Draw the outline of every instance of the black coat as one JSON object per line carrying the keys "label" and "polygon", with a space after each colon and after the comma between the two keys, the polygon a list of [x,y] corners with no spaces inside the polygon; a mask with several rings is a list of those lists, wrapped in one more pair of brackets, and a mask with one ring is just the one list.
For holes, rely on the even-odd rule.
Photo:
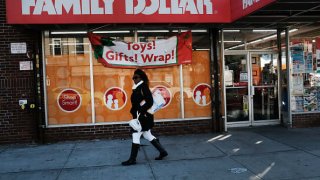
{"label": "black coat", "polygon": [[[132,113],[133,118],[136,118],[137,116],[137,112],[139,112],[140,113],[139,120],[141,124],[142,128],[142,131],[147,131],[153,127],[154,125],[154,116],[146,111],[153,106],[153,101],[152,94],[148,86],[144,83],[140,84],[137,88],[133,90],[131,97],[131,101],[132,107],[130,111],[131,115]],[[146,101],[145,102],[142,106],[140,105],[142,101]]]}

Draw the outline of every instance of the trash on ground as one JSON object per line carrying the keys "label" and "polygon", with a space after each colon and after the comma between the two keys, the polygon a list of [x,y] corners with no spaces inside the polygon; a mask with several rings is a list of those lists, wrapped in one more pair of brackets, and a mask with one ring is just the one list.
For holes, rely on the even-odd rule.
{"label": "trash on ground", "polygon": [[245,168],[233,168],[229,169],[231,172],[237,174],[242,173],[247,171],[247,169]]}

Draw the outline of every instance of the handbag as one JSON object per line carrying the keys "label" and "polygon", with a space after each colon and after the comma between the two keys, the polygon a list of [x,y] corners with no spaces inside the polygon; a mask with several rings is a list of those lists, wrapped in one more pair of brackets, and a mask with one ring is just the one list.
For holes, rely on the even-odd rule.
{"label": "handbag", "polygon": [[142,129],[141,123],[140,123],[139,119],[140,113],[137,112],[137,118],[133,119],[129,121],[129,126],[131,127],[136,131],[140,132]]}

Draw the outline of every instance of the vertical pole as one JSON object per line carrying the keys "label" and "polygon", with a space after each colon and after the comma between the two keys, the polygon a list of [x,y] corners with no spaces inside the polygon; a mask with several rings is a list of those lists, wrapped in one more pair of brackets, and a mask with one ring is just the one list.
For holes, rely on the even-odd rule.
{"label": "vertical pole", "polygon": [[291,65],[290,61],[289,44],[289,30],[287,27],[285,31],[286,47],[286,63],[287,67],[286,71],[287,75],[287,89],[288,99],[286,103],[288,104],[288,109],[289,121],[287,125],[287,126],[291,128],[292,126],[292,122],[291,105],[291,79],[292,81],[291,74]]}
{"label": "vertical pole", "polygon": [[282,125],[284,121],[284,119],[283,114],[281,112],[283,108],[282,107],[282,103],[281,103],[283,99],[282,88],[283,88],[282,86],[283,82],[282,84],[283,77],[282,72],[282,59],[281,38],[281,32],[284,30],[279,28],[277,30],[277,44],[278,62],[278,81],[278,101],[279,117]]}
{"label": "vertical pole", "polygon": [[221,47],[220,45],[221,51],[220,49],[221,55],[221,70],[222,68],[221,76],[223,76],[219,79],[221,79],[220,87],[221,85],[221,101],[223,105],[222,107],[223,113],[222,119],[223,127],[224,127],[223,129],[226,133],[227,131],[227,117],[226,100],[226,93],[225,82],[225,78],[224,73],[225,75],[225,55],[224,38],[224,32],[225,31],[221,30],[220,39],[221,37]]}
{"label": "vertical pole", "polygon": [[39,55],[40,49],[38,45],[39,43],[41,46],[41,40],[42,36],[41,32],[38,32],[37,39],[34,43],[36,42],[38,44],[33,46],[32,55],[33,56],[29,57],[33,62],[34,83],[34,102],[33,102],[35,105],[33,112],[33,113],[35,120],[35,127],[34,125],[35,131],[35,141],[39,143],[43,143],[43,133],[41,125],[42,124],[42,120],[41,115],[42,117],[41,102],[41,93],[41,88],[40,81],[41,83],[40,76],[41,78],[40,67],[40,62]]}
{"label": "vertical pole", "polygon": [[89,57],[90,73],[90,83],[91,91],[90,89],[91,95],[91,119],[92,117],[91,123],[95,124],[96,122],[95,116],[96,118],[95,109],[95,100],[94,95],[95,97],[94,83],[94,79],[93,75],[94,76],[93,62],[92,51],[92,47],[90,43],[89,48]]}
{"label": "vertical pole", "polygon": [[181,114],[181,118],[183,119],[185,118],[185,114],[184,99],[184,93],[183,88],[184,90],[183,74],[183,68],[182,63],[180,66],[179,64],[179,68],[180,82],[180,102],[181,112],[180,110]]}
{"label": "vertical pole", "polygon": [[[179,65],[180,85],[180,102],[181,112],[180,110],[181,114],[181,118],[183,119],[185,118],[185,114],[184,99],[184,90],[183,92],[184,86],[183,72],[183,68],[182,64],[180,65]],[[178,33],[181,33],[181,29],[180,30],[179,28]]]}
{"label": "vertical pole", "polygon": [[210,66],[211,76],[211,80],[213,80],[213,82],[211,82],[211,86],[213,86],[213,90],[211,90],[211,92],[212,96],[211,96],[213,104],[212,105],[212,111],[214,115],[212,118],[212,126],[213,124],[212,130],[215,132],[223,132],[220,111],[220,99],[219,78],[219,70],[218,55],[219,31],[217,28],[210,28],[210,35],[211,43],[210,52],[211,50],[210,57],[210,62],[211,62]]}
{"label": "vertical pole", "polygon": [[44,97],[43,95],[44,103],[45,120],[45,124],[43,124],[42,128],[48,127],[48,106],[47,84],[48,78],[47,80],[46,67],[46,59],[44,55],[45,55],[45,38],[49,36],[48,33],[49,33],[48,31],[44,31],[42,34],[42,61],[43,83],[43,87]]}

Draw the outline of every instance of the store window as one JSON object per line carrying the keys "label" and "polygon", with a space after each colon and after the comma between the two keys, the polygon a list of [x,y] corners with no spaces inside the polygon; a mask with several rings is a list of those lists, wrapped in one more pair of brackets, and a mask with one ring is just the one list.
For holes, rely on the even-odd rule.
{"label": "store window", "polygon": [[291,77],[292,81],[291,98],[291,108],[292,112],[296,114],[312,112],[320,112],[320,76],[319,59],[316,54],[318,50],[317,49],[317,43],[319,43],[319,38],[303,38],[299,37],[297,40],[294,36],[290,42],[290,49],[292,69]]}
{"label": "store window", "polygon": [[83,47],[83,53],[80,57],[77,53],[69,53],[76,49],[75,47],[76,37],[64,37],[60,38],[54,37],[50,38],[48,33],[46,33],[45,42],[45,51],[44,58],[45,56],[46,84],[48,123],[51,125],[74,124],[84,124],[92,122],[91,95],[90,76],[90,47],[88,41],[81,43]]}
{"label": "store window", "polygon": [[[130,98],[133,84],[132,79],[134,69],[111,68],[106,67],[95,59],[90,43],[85,34],[81,35],[56,35],[45,32],[45,52],[44,56],[46,61],[46,85],[47,103],[48,125],[96,124],[103,123],[124,123],[131,119],[130,109],[131,107]],[[152,92],[159,91],[166,101],[166,105],[154,115],[156,120],[166,120],[192,118],[211,118],[211,113],[209,47],[209,40],[207,31],[193,33],[193,59],[192,64],[159,68],[155,69],[145,69],[150,81],[150,88]],[[106,33],[100,35],[111,37],[117,41],[134,42],[135,38],[141,43],[168,38],[178,33],[173,31],[137,31],[137,38],[134,37],[134,31],[126,31],[126,33]],[[55,55],[59,53],[55,48],[59,47],[50,42],[60,40],[60,57]]]}

